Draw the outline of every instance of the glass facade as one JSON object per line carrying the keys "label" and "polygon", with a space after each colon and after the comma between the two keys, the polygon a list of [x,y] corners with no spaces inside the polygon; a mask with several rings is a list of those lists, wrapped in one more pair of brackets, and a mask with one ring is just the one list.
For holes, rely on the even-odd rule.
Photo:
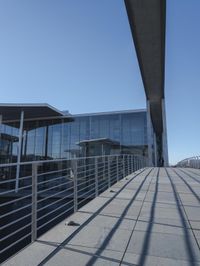
{"label": "glass facade", "polygon": [[[120,112],[100,113],[95,114],[79,115],[73,116],[74,120],[73,122],[64,122],[64,120],[60,119],[56,122],[52,120],[44,121],[32,121],[24,123],[22,138],[21,161],[28,161],[54,159],[65,158],[69,159],[72,158],[106,154],[121,153],[129,153],[147,156],[148,152],[147,133],[147,124],[146,111],[124,111]],[[10,123],[9,125],[1,124],[1,130],[0,153],[0,163],[7,163],[16,162],[18,150],[19,132],[19,123]]]}

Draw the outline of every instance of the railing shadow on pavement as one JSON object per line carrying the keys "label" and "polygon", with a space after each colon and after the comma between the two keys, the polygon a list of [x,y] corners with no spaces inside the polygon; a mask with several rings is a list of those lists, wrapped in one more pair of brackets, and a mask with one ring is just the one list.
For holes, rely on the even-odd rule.
{"label": "railing shadow on pavement", "polygon": [[173,193],[175,200],[177,208],[180,218],[182,225],[185,240],[186,250],[187,248],[188,261],[189,265],[194,266],[195,264],[193,263],[197,262],[197,259],[194,251],[192,246],[191,239],[189,234],[189,230],[187,224],[184,214],[184,213],[181,206],[183,206],[182,202],[177,190],[176,186],[172,180],[172,178],[169,173],[167,169],[168,168],[165,168],[166,174],[169,180],[172,187]]}
{"label": "railing shadow on pavement", "polygon": [[92,214],[93,215],[81,225],[68,237],[53,251],[37,265],[40,266],[41,266],[48,262],[51,258],[55,256],[61,249],[62,251],[63,246],[67,245],[79,232],[93,220],[96,216],[100,214],[103,209],[114,200],[125,187],[134,179],[140,174],[146,170],[144,169],[138,173],[132,177],[132,178],[128,180],[126,184],[124,184],[120,190],[115,194],[114,194],[112,198],[108,199],[108,201],[101,206],[97,211]]}

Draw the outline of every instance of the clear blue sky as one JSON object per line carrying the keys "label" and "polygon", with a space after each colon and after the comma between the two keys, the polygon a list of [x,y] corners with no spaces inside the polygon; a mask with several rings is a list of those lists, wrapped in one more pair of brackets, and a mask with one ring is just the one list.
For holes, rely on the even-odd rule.
{"label": "clear blue sky", "polygon": [[[143,108],[145,107],[145,96],[126,13],[123,0],[4,0],[0,0],[0,80],[1,102],[46,102],[62,110],[68,110],[72,113],[78,113]],[[166,57],[166,80],[165,85],[166,97],[169,152],[170,161],[173,163],[185,157],[200,154],[200,124],[199,120],[200,108],[200,18],[199,14],[200,6],[200,0],[183,0],[179,1],[167,0],[167,34]]]}

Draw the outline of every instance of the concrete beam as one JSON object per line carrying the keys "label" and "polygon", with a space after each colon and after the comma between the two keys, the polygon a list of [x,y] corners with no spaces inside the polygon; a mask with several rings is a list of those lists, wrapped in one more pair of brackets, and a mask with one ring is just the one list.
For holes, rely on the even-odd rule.
{"label": "concrete beam", "polygon": [[165,54],[165,32],[166,10],[166,0],[125,0],[126,7],[133,38],[139,63],[141,73],[145,90],[146,96],[150,103],[150,111],[153,125],[156,135],[162,135],[163,128],[162,117],[162,100],[164,97],[164,76]]}

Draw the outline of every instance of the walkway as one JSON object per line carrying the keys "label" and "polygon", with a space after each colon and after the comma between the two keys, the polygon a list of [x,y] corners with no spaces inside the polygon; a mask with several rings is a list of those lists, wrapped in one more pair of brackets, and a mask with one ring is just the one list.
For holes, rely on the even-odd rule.
{"label": "walkway", "polygon": [[[190,169],[168,168],[147,168],[131,175],[117,183],[108,190],[82,208],[76,213],[58,225],[2,265],[24,266],[41,265],[57,266],[102,265],[133,265],[162,266],[169,265],[171,266],[200,265],[200,170]],[[79,226],[70,226],[66,224],[70,219],[81,225]]]}

